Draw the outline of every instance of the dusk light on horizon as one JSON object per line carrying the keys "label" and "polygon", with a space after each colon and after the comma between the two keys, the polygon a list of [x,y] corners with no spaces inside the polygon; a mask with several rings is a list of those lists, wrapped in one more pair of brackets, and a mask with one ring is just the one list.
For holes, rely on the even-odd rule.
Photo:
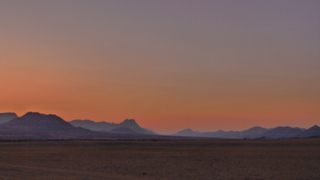
{"label": "dusk light on horizon", "polygon": [[0,4],[0,112],[14,112],[21,116],[29,111],[57,115],[68,121],[79,119],[86,119],[119,123],[126,119],[135,119],[142,127],[146,127],[160,133],[172,133],[185,128],[191,128],[197,131],[234,130],[242,130],[255,126],[269,127],[286,126],[308,128],[320,122],[320,1],[314,0],[270,0],[266,1],[238,0],[195,1],[143,0],[106,1],[98,0],[89,1],[81,0],[50,1],[30,0],[2,0]]}

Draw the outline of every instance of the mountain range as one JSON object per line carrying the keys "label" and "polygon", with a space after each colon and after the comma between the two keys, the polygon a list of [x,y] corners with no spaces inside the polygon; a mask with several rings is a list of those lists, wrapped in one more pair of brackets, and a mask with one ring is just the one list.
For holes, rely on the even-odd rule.
{"label": "mountain range", "polygon": [[0,124],[2,124],[18,117],[15,113],[0,113]]}
{"label": "mountain range", "polygon": [[143,128],[138,125],[134,119],[127,119],[120,123],[96,122],[89,120],[75,120],[68,122],[56,115],[50,114],[48,115],[35,112],[29,112],[19,118],[15,113],[0,113],[0,140],[25,139],[191,139],[212,138],[235,139],[249,139],[266,138],[270,139],[289,138],[297,138],[320,137],[320,127],[316,125],[308,129],[298,128],[294,128],[287,126],[283,127],[269,128],[269,129],[257,126],[243,131],[226,131],[202,132],[194,131],[189,128],[170,135],[160,135],[149,129]]}
{"label": "mountain range", "polygon": [[88,129],[95,131],[106,132],[128,133],[130,133],[137,134],[135,133],[142,134],[156,134],[156,133],[152,131],[145,128],[141,128],[136,122],[134,119],[125,119],[124,121],[118,124],[114,123],[102,122],[96,122],[89,120],[76,120],[70,121],[70,125],[71,124],[76,127],[80,127]]}
{"label": "mountain range", "polygon": [[87,129],[74,127],[69,123],[65,121],[61,118],[55,115],[47,115],[31,112],[29,112],[24,115],[20,117],[17,117],[0,125],[0,135],[1,139],[58,139],[79,138],[98,135],[98,133]]}
{"label": "mountain range", "polygon": [[[115,139],[129,139],[133,140],[144,139],[178,139],[180,138],[169,136],[162,136],[158,135],[152,131],[140,127],[135,121],[131,119],[127,119],[120,123],[119,124],[109,123],[114,125],[112,129],[111,128],[98,131],[90,130],[90,128],[83,128],[79,126],[75,126],[56,115],[50,114],[41,114],[37,112],[29,112],[22,116],[20,118],[14,114],[6,113],[0,113],[0,122],[5,122],[0,124],[0,140],[35,140],[58,139],[106,139],[110,140]],[[78,120],[77,122],[83,122]]]}
{"label": "mountain range", "polygon": [[249,139],[266,138],[270,139],[289,138],[300,138],[311,137],[320,136],[320,127],[316,125],[308,129],[300,128],[295,128],[287,126],[283,127],[283,126],[268,129],[257,126],[243,131],[223,131],[221,130],[213,132],[201,132],[193,131],[193,130],[189,128],[178,132],[171,135],[175,136],[198,137],[216,138],[231,139]]}

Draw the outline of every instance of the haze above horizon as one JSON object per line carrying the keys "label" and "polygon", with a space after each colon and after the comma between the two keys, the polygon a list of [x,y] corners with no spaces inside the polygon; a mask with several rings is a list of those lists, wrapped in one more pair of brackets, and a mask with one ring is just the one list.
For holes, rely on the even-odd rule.
{"label": "haze above horizon", "polygon": [[11,1],[0,1],[0,69],[0,112],[15,112],[20,116],[29,111],[36,111],[48,114],[57,114],[67,121],[78,119],[88,119],[96,121],[120,122],[126,119],[136,119],[142,127],[147,127],[161,133],[172,132],[186,128],[202,131],[223,129],[228,130],[242,130],[253,126],[272,127],[285,125],[307,128],[319,123],[320,117],[320,1],[277,0],[263,1],[188,1],[141,1],[86,1],[82,0],[52,1],[23,0]]}

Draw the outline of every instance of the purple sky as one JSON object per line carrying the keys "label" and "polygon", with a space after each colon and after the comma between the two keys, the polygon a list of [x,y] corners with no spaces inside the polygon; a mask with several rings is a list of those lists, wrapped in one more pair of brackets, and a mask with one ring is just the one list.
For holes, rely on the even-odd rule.
{"label": "purple sky", "polygon": [[285,125],[308,127],[320,122],[320,1],[273,0],[263,1],[250,0],[192,1],[183,0],[139,1],[108,1],[60,0],[56,1],[14,0],[5,0],[0,2],[0,90],[0,112],[13,111],[21,115],[28,111],[37,111],[57,114],[68,121],[80,118],[98,121],[119,122],[126,118],[135,118],[140,125],[162,132],[170,132],[190,127],[200,131],[222,129],[243,129],[258,125],[268,127]]}

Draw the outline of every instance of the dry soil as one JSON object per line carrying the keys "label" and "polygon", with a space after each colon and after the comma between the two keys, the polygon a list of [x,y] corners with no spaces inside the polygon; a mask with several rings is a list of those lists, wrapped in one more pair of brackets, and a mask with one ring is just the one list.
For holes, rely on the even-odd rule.
{"label": "dry soil", "polygon": [[203,179],[238,179],[242,180],[265,179],[320,179],[320,139],[290,139],[286,140],[210,140],[202,141],[198,140],[188,141],[47,141],[31,142],[0,142],[0,179],[6,180],[25,179],[39,180],[50,179],[86,180],[97,179],[122,179],[126,180],[137,179]]}

